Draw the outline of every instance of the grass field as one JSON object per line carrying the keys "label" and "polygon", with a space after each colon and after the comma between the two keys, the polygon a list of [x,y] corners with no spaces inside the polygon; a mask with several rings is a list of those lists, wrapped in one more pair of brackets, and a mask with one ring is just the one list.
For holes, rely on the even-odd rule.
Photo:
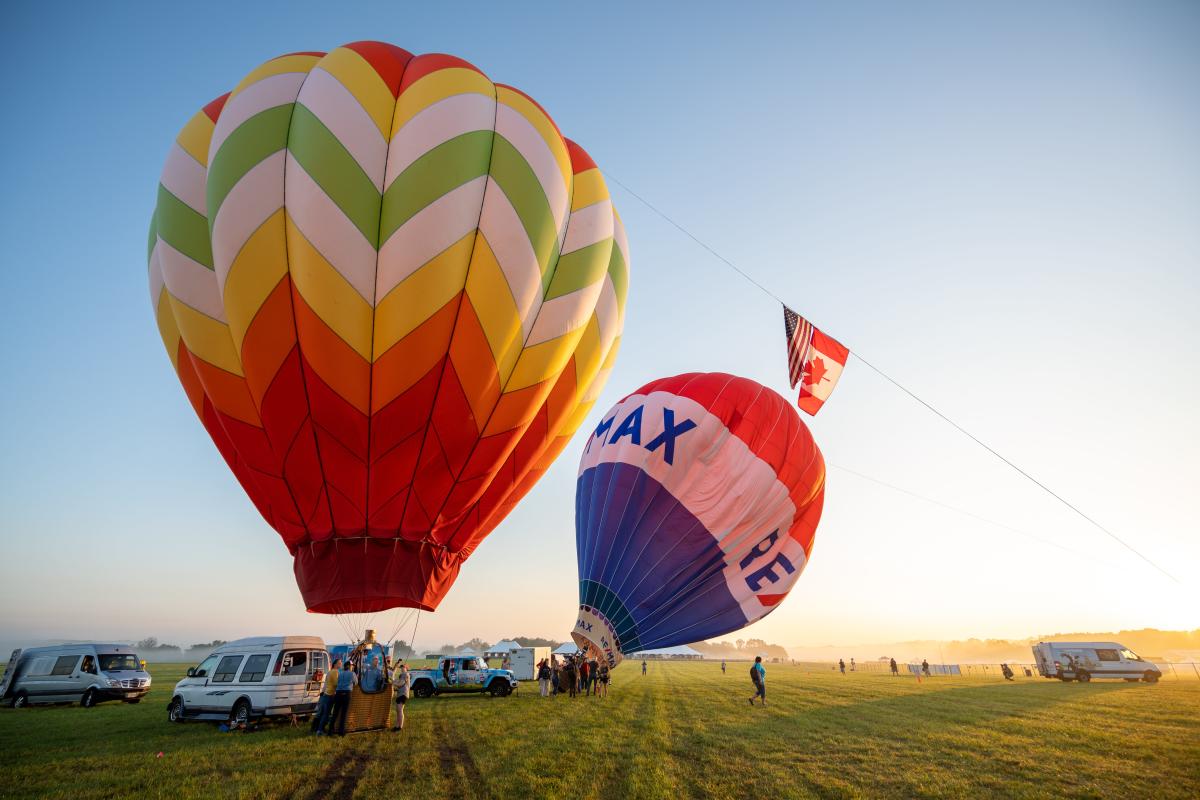
{"label": "grass field", "polygon": [[900,677],[768,665],[768,708],[750,707],[747,665],[733,662],[725,677],[713,663],[651,662],[647,677],[631,662],[616,671],[609,698],[540,698],[531,682],[509,699],[470,695],[411,701],[404,734],[362,733],[339,739],[317,739],[281,723],[253,733],[220,734],[213,723],[168,724],[164,708],[184,665],[153,665],[154,691],[138,706],[110,702],[89,710],[71,706],[0,709],[0,795],[7,797],[170,797],[297,797],[301,798],[410,797],[678,798],[683,797],[1112,797],[1197,798],[1200,794],[1200,682],[1065,684],[1038,679],[1008,683],[988,679]]}

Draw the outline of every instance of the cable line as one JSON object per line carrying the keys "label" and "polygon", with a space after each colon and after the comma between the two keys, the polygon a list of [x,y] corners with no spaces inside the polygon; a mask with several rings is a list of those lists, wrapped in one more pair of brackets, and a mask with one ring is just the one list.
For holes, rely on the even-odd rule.
{"label": "cable line", "polygon": [[[849,347],[852,356],[914,400],[1041,489],[1084,520],[1135,555],[1172,581],[1178,584],[1178,579],[1131,545],[1010,460],[1001,454],[896,380],[861,356],[855,348]],[[707,244],[610,173],[606,172],[605,179],[619,186],[643,205],[782,306],[789,306],[780,297]]]}

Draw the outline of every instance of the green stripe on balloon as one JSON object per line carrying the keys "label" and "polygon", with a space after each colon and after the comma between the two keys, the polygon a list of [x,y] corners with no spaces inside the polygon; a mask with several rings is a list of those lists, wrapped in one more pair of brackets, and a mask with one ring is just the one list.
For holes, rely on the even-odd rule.
{"label": "green stripe on balloon", "polygon": [[561,256],[544,299],[549,300],[572,293],[591,285],[602,279],[608,266],[610,258],[610,250],[614,247],[612,238],[611,237]]}
{"label": "green stripe on balloon", "polygon": [[494,133],[490,130],[467,132],[450,139],[427,151],[400,173],[384,192],[380,242],[386,242],[392,234],[423,209],[463,184],[487,174]]}
{"label": "green stripe on balloon", "polygon": [[612,280],[619,308],[623,308],[628,290],[629,274],[621,249],[614,243],[607,272]]}
{"label": "green stripe on balloon", "polygon": [[495,138],[490,174],[506,195],[520,219],[536,257],[543,279],[543,295],[548,284],[550,269],[557,261],[558,233],[550,206],[537,176],[519,151],[501,135],[497,134]]}
{"label": "green stripe on balloon", "polygon": [[265,110],[251,117],[236,128],[222,144],[211,160],[207,176],[206,195],[210,231],[221,205],[234,187],[251,169],[268,157],[284,149],[287,145],[289,124],[294,103],[290,103]]}
{"label": "green stripe on balloon", "polygon": [[378,250],[381,196],[374,183],[347,149],[316,115],[302,104],[297,103],[292,117],[288,140],[288,149],[299,164],[363,235],[373,248]]}
{"label": "green stripe on balloon", "polygon": [[213,269],[213,260],[207,219],[173,195],[160,183],[153,229],[164,242],[193,260],[209,269]]}

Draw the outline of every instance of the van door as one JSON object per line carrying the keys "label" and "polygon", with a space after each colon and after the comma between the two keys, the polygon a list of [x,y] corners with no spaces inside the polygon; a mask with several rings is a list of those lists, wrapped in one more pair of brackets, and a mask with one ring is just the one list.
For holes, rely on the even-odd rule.
{"label": "van door", "polygon": [[272,699],[273,689],[270,685],[263,683],[270,668],[272,653],[252,654],[245,661],[237,678],[240,691],[250,697],[252,709],[261,711],[273,704]]}
{"label": "van door", "polygon": [[273,671],[273,682],[270,698],[270,705],[274,707],[287,707],[303,704],[306,684],[310,679],[310,653],[306,650],[285,650],[280,652]]}
{"label": "van door", "polygon": [[239,693],[233,684],[244,658],[241,654],[221,656],[214,670],[205,695],[205,706],[210,710],[226,713],[230,712]]}
{"label": "van door", "polygon": [[459,674],[459,682],[463,689],[481,687],[484,675],[477,658],[463,658]]}
{"label": "van door", "polygon": [[219,654],[212,654],[206,658],[196,667],[192,671],[192,675],[181,680],[176,687],[176,693],[182,698],[185,711],[203,711],[206,707],[206,694],[211,676],[219,661]]}
{"label": "van door", "polygon": [[1095,650],[1097,665],[1094,673],[1099,676],[1124,677],[1127,669],[1123,664],[1119,650],[1114,648],[1098,648]]}
{"label": "van door", "polygon": [[78,700],[84,691],[76,668],[81,660],[81,653],[56,656],[47,678],[44,692],[46,699],[67,700]]}

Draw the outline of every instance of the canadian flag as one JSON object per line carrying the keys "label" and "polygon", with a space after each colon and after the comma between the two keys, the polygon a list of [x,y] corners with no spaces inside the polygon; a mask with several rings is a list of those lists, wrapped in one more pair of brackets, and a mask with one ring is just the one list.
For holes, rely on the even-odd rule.
{"label": "canadian flag", "polygon": [[849,355],[849,350],[837,341],[814,328],[811,342],[803,368],[798,401],[799,408],[811,415],[815,415],[832,393],[842,373]]}

